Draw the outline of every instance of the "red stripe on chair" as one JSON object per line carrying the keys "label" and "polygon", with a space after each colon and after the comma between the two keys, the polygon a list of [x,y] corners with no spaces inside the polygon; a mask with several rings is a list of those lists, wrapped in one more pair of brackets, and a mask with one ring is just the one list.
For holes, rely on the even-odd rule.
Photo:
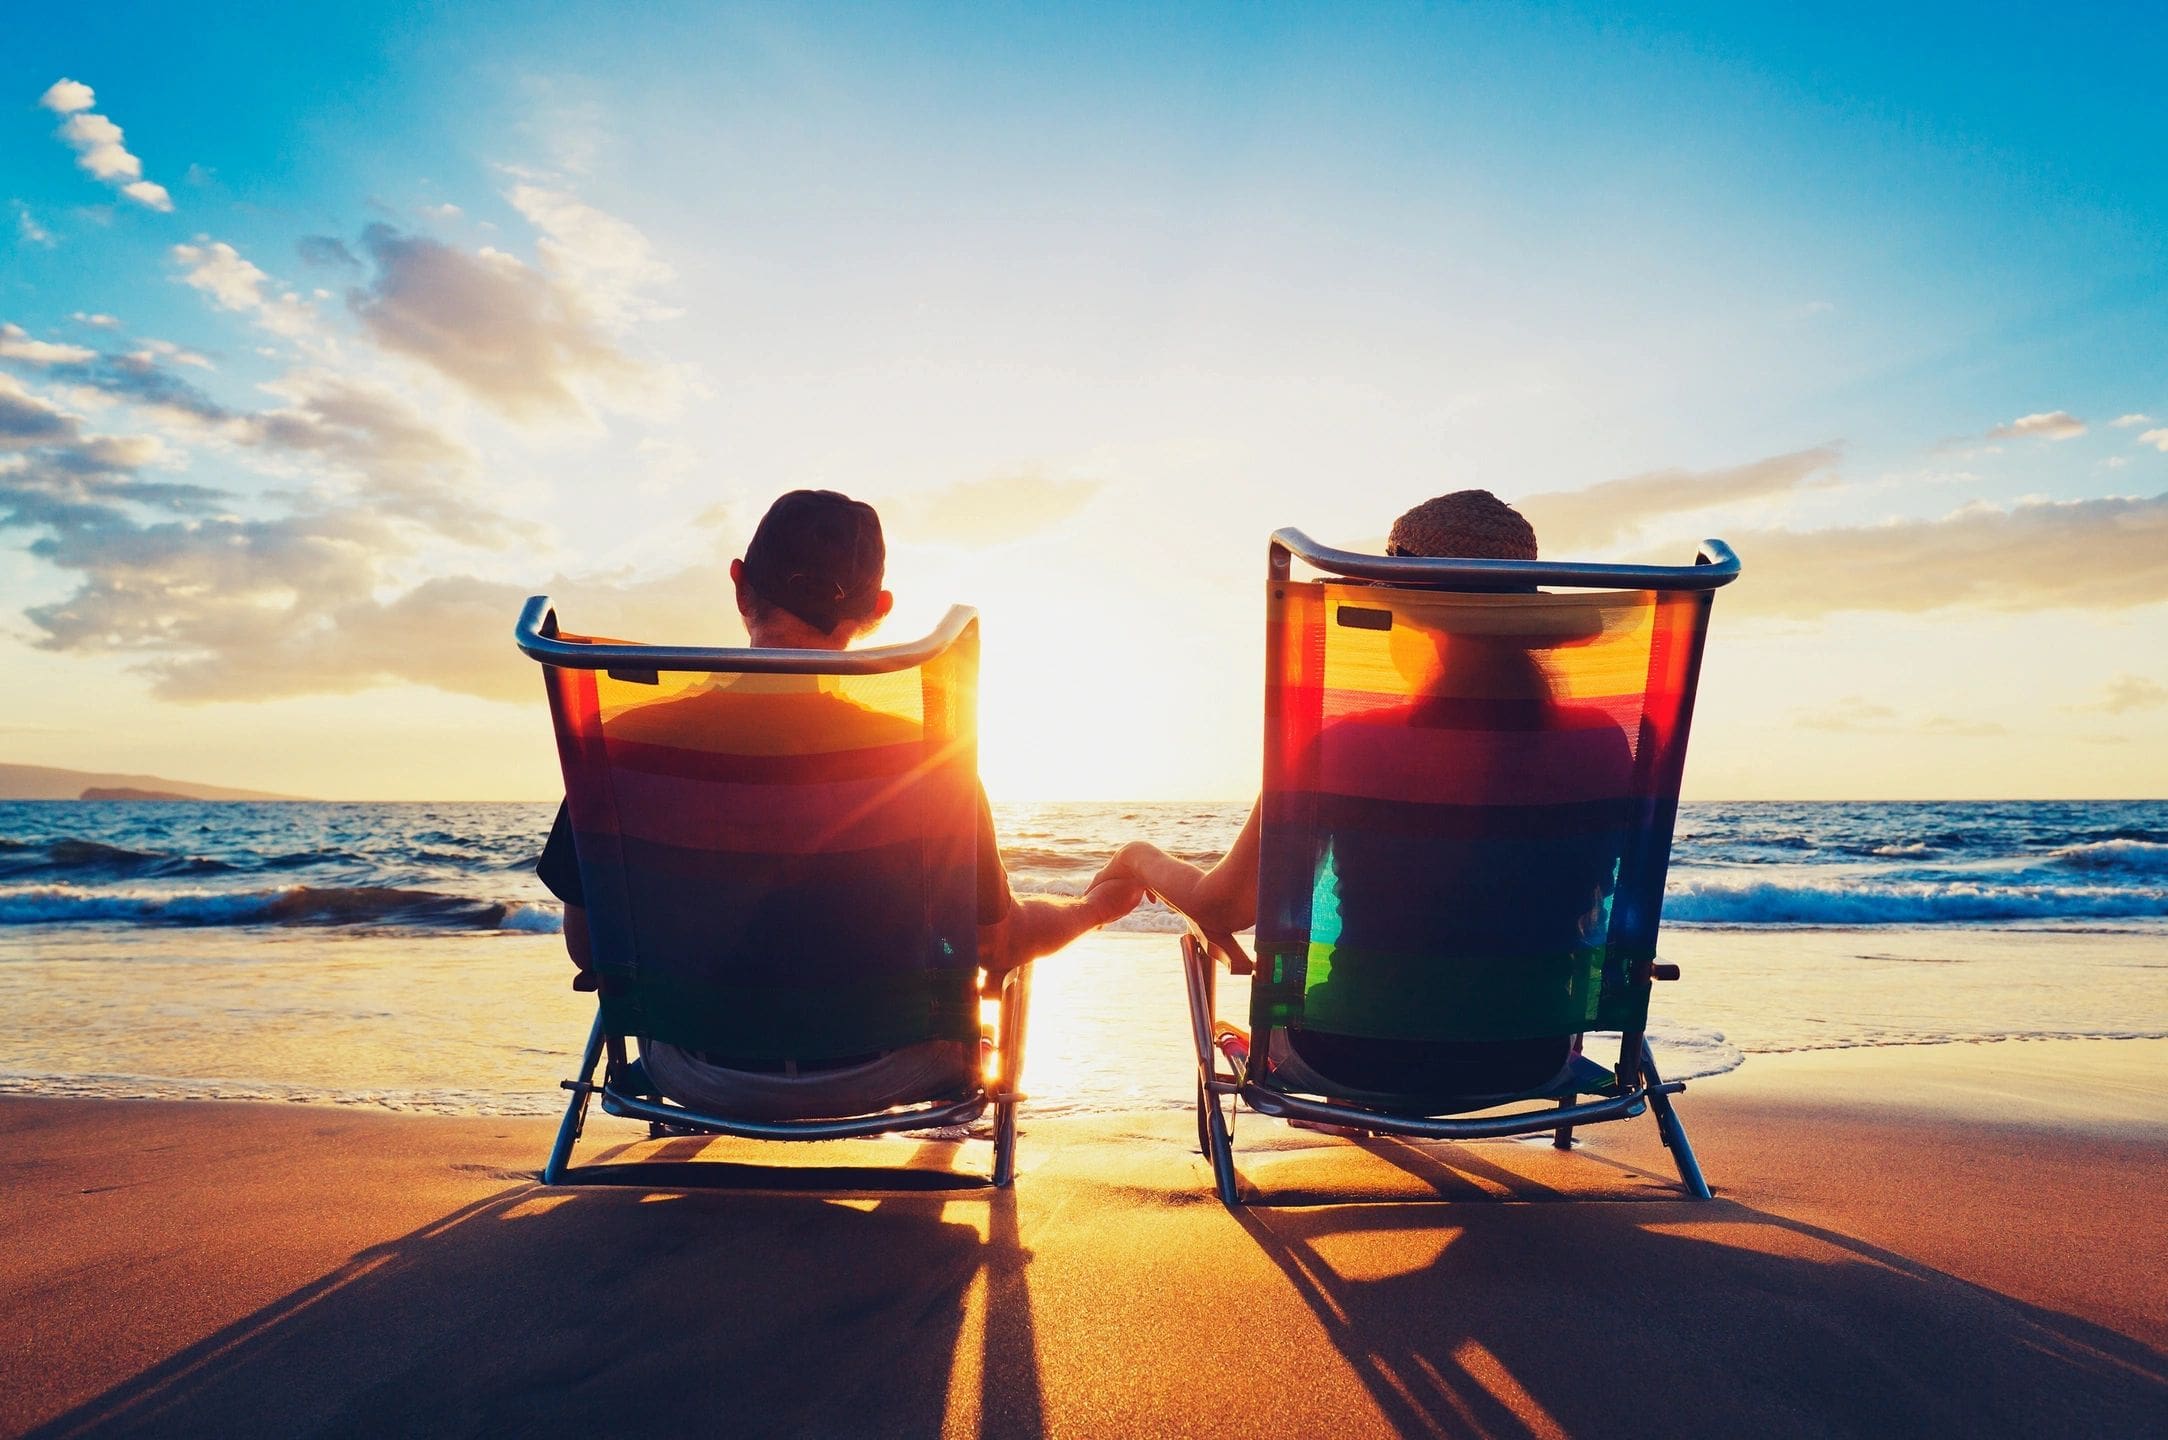
{"label": "red stripe on chair", "polygon": [[824,783],[754,784],[699,780],[616,767],[612,775],[618,832],[626,837],[688,849],[747,854],[795,855],[869,849],[949,833],[969,835],[975,830],[976,808],[972,776],[958,765],[924,768],[905,775]]}
{"label": "red stripe on chair", "polygon": [[1344,721],[1321,730],[1311,754],[1287,756],[1278,772],[1286,789],[1425,804],[1468,805],[1551,805],[1624,797],[1633,792],[1633,749],[1623,729],[1602,727],[1541,732],[1463,731],[1447,733],[1404,725]]}

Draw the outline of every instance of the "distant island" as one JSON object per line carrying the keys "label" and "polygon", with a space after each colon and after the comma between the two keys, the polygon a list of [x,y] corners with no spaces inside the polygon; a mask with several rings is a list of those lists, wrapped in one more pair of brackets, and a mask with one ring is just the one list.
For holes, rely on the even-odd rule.
{"label": "distant island", "polygon": [[54,767],[0,763],[0,800],[55,800],[108,801],[131,800],[191,801],[284,801],[304,798],[290,795],[180,781],[152,775],[81,771]]}

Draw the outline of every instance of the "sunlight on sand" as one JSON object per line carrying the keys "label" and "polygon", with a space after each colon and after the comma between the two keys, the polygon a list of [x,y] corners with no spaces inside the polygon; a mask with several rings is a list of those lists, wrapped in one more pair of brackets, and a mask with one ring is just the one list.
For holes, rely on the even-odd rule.
{"label": "sunlight on sand", "polygon": [[1462,1233],[1457,1227],[1442,1227],[1430,1232],[1397,1231],[1387,1235],[1353,1232],[1316,1237],[1309,1244],[1309,1250],[1343,1281],[1358,1283],[1382,1280],[1422,1271],[1437,1263],[1449,1244]]}

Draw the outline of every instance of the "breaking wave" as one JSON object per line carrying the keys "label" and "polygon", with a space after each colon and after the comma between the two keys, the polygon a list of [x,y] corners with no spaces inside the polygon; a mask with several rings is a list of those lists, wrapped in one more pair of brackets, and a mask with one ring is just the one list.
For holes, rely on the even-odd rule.
{"label": "breaking wave", "polygon": [[2004,884],[1985,881],[1852,881],[1840,883],[1784,883],[1761,881],[1681,880],[1675,877],[1667,894],[1663,916],[1667,922],[1714,925],[1862,926],[2069,919],[2130,920],[2168,918],[2168,889],[2109,885]]}
{"label": "breaking wave", "polygon": [[231,892],[209,891],[90,890],[70,883],[22,887],[0,895],[0,925],[91,923],[128,923],[150,926],[311,926],[409,929],[444,931],[506,930],[553,934],[562,928],[561,914],[552,906],[523,901],[492,901],[431,891],[374,886],[352,887],[291,886],[273,890]]}

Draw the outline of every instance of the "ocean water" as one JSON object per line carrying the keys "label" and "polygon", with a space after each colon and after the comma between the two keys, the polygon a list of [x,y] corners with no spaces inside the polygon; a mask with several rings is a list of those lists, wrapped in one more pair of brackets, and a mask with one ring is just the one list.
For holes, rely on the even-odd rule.
{"label": "ocean water", "polygon": [[[558,910],[531,872],[552,808],[541,804],[252,804],[0,802],[0,992],[13,1022],[0,1054],[0,1091],[298,1099],[489,1113],[547,1112],[584,1032],[591,1000],[568,989]],[[1811,1048],[2079,1036],[2168,1036],[2168,802],[1699,804],[1683,807],[1666,903],[1664,952],[1688,973],[1656,995],[1652,1039],[1674,1074],[1717,1074],[1762,1053]],[[1190,1060],[1171,913],[1149,906],[1038,967],[1026,1086],[1039,1109],[1124,1109],[1188,1104]],[[1119,842],[1140,835],[1201,864],[1215,859],[1242,824],[1242,804],[997,804],[996,825],[1016,891],[1075,893]]]}

